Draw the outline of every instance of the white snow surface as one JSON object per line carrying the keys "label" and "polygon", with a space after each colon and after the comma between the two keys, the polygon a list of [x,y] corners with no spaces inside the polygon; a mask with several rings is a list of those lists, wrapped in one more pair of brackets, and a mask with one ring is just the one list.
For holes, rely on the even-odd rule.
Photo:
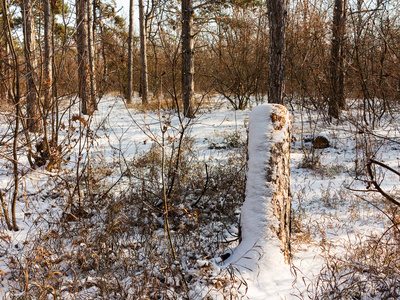
{"label": "white snow surface", "polygon": [[[268,211],[267,200],[263,206],[245,203],[243,211],[251,211],[251,218],[242,220],[243,227],[247,227],[255,234],[245,237],[244,242],[237,247],[227,262],[233,264],[246,280],[248,287],[245,299],[257,300],[280,299],[298,299],[299,292],[305,292],[308,285],[323,267],[323,251],[320,246],[322,242],[329,242],[339,254],[343,245],[360,237],[386,230],[387,220],[380,213],[355,197],[353,192],[345,187],[364,188],[363,184],[353,181],[355,162],[359,154],[354,147],[356,142],[355,129],[351,122],[344,122],[340,125],[327,125],[320,113],[312,111],[308,114],[296,110],[291,112],[293,123],[293,135],[297,140],[292,143],[291,158],[292,189],[293,199],[292,205],[301,231],[293,236],[298,241],[292,248],[294,257],[291,267],[283,263],[283,255],[279,249],[279,241],[266,230],[267,224],[260,225],[260,220]],[[101,160],[110,162],[118,155],[123,155],[128,158],[150,148],[151,140],[160,138],[160,123],[163,119],[162,114],[151,112],[145,113],[129,109],[129,114],[121,98],[110,96],[102,100],[92,122],[97,129],[96,150]],[[193,123],[191,134],[200,156],[206,161],[212,158],[224,163],[226,150],[209,149],[210,142],[221,142],[223,134],[232,133],[246,134],[246,125],[250,110],[234,111],[227,103],[216,109],[204,110]],[[28,202],[22,200],[17,203],[17,220],[21,231],[15,232],[1,230],[2,255],[12,255],[20,250],[30,235],[40,230],[41,219],[37,216],[61,212],[53,210],[53,203],[40,201],[40,193],[36,200]],[[265,115],[269,115],[269,105],[254,108],[251,118],[255,120],[252,126],[250,140],[263,141],[259,150],[251,141],[249,146],[250,156],[249,166],[262,166],[266,159],[262,154],[270,144],[265,135],[269,125]],[[307,134],[317,134],[329,137],[332,147],[317,151],[322,166],[317,171],[298,167],[303,161],[309,145],[301,140]],[[39,190],[52,188],[45,179],[48,173],[42,169],[39,173],[28,173],[23,179],[22,189],[27,193],[38,193]],[[399,145],[387,142],[376,149],[376,158],[397,169],[400,164]],[[399,132],[393,121],[382,121],[380,127],[374,130],[374,134],[389,138],[398,139]],[[255,187],[247,195],[248,199],[261,197],[264,184],[260,179],[251,179],[258,174],[248,173],[248,180]],[[4,168],[0,173],[0,185],[3,189],[7,187],[13,170]],[[398,184],[399,178],[388,173],[382,186],[390,190]],[[4,297],[8,289],[12,289],[2,276],[0,271],[0,298]],[[178,118],[172,113],[166,112],[167,117],[171,119],[171,128],[179,126]],[[0,270],[8,277],[7,267],[0,256]],[[71,162],[79,159],[76,151],[71,154]],[[7,165],[6,160],[2,159],[1,165]],[[295,237],[302,234],[306,236],[301,239]],[[96,290],[87,290],[87,296]],[[299,121],[304,118],[309,118],[303,123]],[[351,110],[345,115],[351,117]],[[145,129],[144,133],[137,125]],[[133,117],[138,125],[132,122]],[[296,279],[292,273],[298,274]]]}

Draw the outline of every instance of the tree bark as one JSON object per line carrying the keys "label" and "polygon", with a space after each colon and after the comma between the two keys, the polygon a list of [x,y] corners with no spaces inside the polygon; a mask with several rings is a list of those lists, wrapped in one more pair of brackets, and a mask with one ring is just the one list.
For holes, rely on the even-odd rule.
{"label": "tree bark", "polygon": [[88,39],[89,69],[90,91],[90,99],[93,110],[97,110],[97,92],[96,81],[95,68],[96,64],[95,53],[95,43],[94,45],[95,37],[95,25],[93,21],[94,17],[95,9],[93,9],[94,5],[94,0],[88,0]]}
{"label": "tree bark", "polygon": [[[9,52],[7,47],[8,45],[5,36],[5,27],[4,20],[0,26],[0,76],[1,80],[0,87],[0,100],[3,100],[2,101],[7,99],[8,81],[8,76],[7,72],[8,68],[8,52]],[[3,12],[1,8],[1,13],[3,16]]]}
{"label": "tree bark", "polygon": [[127,83],[127,87],[126,100],[127,104],[131,104],[132,103],[133,91],[133,48],[134,42],[133,38],[134,20],[134,4],[133,0],[130,0],[129,19],[129,27],[128,48],[128,58]]}
{"label": "tree bark", "polygon": [[345,108],[344,81],[344,49],[345,25],[347,0],[335,0],[333,12],[332,38],[331,55],[331,74],[330,87],[329,110],[328,112],[330,117],[339,118],[340,110]]}
{"label": "tree bark", "polygon": [[24,50],[26,69],[26,76],[27,92],[26,96],[27,102],[27,127],[30,132],[39,132],[41,129],[41,118],[38,95],[37,92],[37,66],[35,32],[33,6],[32,0],[23,0],[21,9],[23,17]]}
{"label": "tree bark", "polygon": [[[108,60],[107,58],[105,42],[106,36],[104,28],[103,17],[103,13],[101,9],[99,9],[99,13],[98,22],[100,33],[100,40],[101,40],[100,44],[103,68],[99,87],[98,88],[98,93],[100,99],[104,93],[106,89],[108,74]],[[99,0],[94,0],[97,1]],[[126,90],[125,93],[126,95]]]}
{"label": "tree bark", "polygon": [[79,95],[81,102],[81,113],[87,115],[92,115],[94,110],[90,97],[90,93],[89,90],[90,86],[89,69],[88,32],[88,0],[76,0],[76,11],[77,33],[78,66]]}
{"label": "tree bark", "polygon": [[267,5],[268,5],[270,42],[269,51],[269,77],[268,102],[271,103],[284,104],[285,82],[285,66],[286,52],[285,47],[286,29],[287,7],[287,0],[268,0]]}
{"label": "tree bark", "polygon": [[[12,55],[9,44],[7,41],[7,38],[5,38],[5,45],[4,49],[5,53],[5,62],[4,60],[5,66],[4,73],[3,73],[5,77],[5,83],[4,81],[6,92],[6,99],[10,102],[14,101],[13,100],[12,94],[13,86],[12,76],[10,70],[10,66],[12,65],[12,61],[11,57]],[[7,35],[7,25],[5,24],[5,20],[3,20],[4,30],[4,34]],[[9,12],[4,12],[5,14]]]}
{"label": "tree bark", "polygon": [[148,78],[147,55],[147,24],[146,24],[143,0],[139,0],[139,15],[140,37],[140,43],[141,65],[141,91],[142,103],[145,107],[148,103]]}
{"label": "tree bark", "polygon": [[184,116],[188,118],[193,118],[194,116],[193,106],[194,90],[194,49],[193,26],[194,16],[193,5],[192,0],[182,0],[181,6],[182,10],[182,95],[184,107]]}
{"label": "tree bark", "polygon": [[44,72],[43,76],[44,80],[44,108],[45,114],[48,114],[52,106],[52,86],[53,82],[52,65],[52,45],[51,36],[52,32],[51,27],[52,23],[51,12],[51,4],[50,0],[43,0],[44,18]]}

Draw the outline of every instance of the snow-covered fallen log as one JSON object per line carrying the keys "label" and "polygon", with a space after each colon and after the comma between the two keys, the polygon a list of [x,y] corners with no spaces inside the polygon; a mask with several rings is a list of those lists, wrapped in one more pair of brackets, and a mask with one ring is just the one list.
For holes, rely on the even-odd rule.
{"label": "snow-covered fallen log", "polygon": [[266,104],[254,108],[250,115],[249,121],[247,179],[245,201],[242,208],[241,223],[241,242],[226,262],[237,266],[244,271],[251,270],[257,280],[260,288],[268,288],[280,275],[289,276],[289,267],[284,263],[289,263],[290,255],[290,168],[289,170],[291,121],[287,109],[283,106],[275,104]]}

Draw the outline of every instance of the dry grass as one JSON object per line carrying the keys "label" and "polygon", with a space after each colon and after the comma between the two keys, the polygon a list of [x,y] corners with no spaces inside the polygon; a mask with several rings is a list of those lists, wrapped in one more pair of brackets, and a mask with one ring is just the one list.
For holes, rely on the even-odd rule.
{"label": "dry grass", "polygon": [[[300,205],[300,212],[295,212],[293,220],[293,248],[295,252],[303,249],[305,244],[319,247],[321,257],[324,261],[323,266],[319,273],[308,277],[294,265],[292,269],[297,282],[296,287],[297,291],[293,295],[300,299],[398,299],[400,295],[400,232],[398,227],[400,226],[399,209],[384,203],[380,197],[373,197],[367,203],[359,198],[352,199],[345,192],[327,193],[328,189],[322,196],[322,206],[329,209],[336,210],[348,207],[349,214],[346,220],[341,220],[336,215],[327,216],[319,221],[311,220],[301,212],[302,205]],[[367,234],[360,232],[348,231],[347,226],[351,227],[351,223],[362,220],[366,214],[375,214],[380,211],[380,215],[373,217],[379,220],[381,215],[388,226],[384,232]],[[344,236],[338,240],[334,241],[327,239],[327,230],[331,236]],[[295,201],[304,201],[304,193],[299,192],[295,197]],[[344,238],[346,235],[346,231],[349,238]]]}
{"label": "dry grass", "polygon": [[[91,172],[81,178],[80,187],[81,197],[70,198],[74,191],[75,174],[70,174],[69,181],[54,179],[56,188],[43,201],[57,200],[57,212],[39,219],[37,233],[28,239],[14,257],[5,255],[5,263],[10,270],[3,282],[11,286],[7,296],[11,299],[95,299],[139,299],[214,299],[217,295],[221,299],[237,299],[243,297],[245,282],[232,271],[220,268],[211,260],[229,246],[225,241],[229,227],[238,225],[238,208],[242,205],[244,190],[244,148],[234,150],[226,165],[207,166],[199,160],[191,148],[190,138],[188,138],[182,151],[178,170],[173,168],[177,156],[177,149],[171,149],[166,165],[170,167],[167,173],[167,186],[171,186],[173,176],[175,181],[169,196],[169,221],[176,254],[174,259],[165,235],[164,210],[162,199],[161,175],[161,153],[159,147],[155,145],[146,153],[137,156],[130,162],[115,161],[111,163],[92,161]],[[127,167],[119,182],[111,188],[105,179],[123,166]]]}
{"label": "dry grass", "polygon": [[348,244],[344,251],[339,254],[331,253],[330,248],[326,249],[326,262],[324,267],[317,278],[309,287],[308,299],[398,299],[400,296],[400,270],[399,239],[388,236],[371,236],[367,238],[361,236],[356,243]]}

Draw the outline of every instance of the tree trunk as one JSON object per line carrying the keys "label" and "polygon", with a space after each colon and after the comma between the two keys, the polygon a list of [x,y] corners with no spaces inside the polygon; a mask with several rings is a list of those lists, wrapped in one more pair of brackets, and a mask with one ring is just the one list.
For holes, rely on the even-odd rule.
{"label": "tree trunk", "polygon": [[11,204],[12,226],[14,231],[18,231],[19,229],[17,224],[16,215],[16,204],[18,199],[19,189],[19,180],[18,157],[18,138],[20,119],[19,121],[20,111],[20,101],[19,96],[16,96],[15,103],[16,114],[15,121],[15,125],[13,137],[13,164],[14,186],[13,194]]}
{"label": "tree trunk", "polygon": [[344,39],[345,33],[346,5],[346,0],[335,0],[335,3],[333,11],[332,42],[331,51],[331,78],[330,87],[329,110],[329,116],[335,118],[339,118],[340,110],[345,108],[344,81]]}
{"label": "tree trunk", "polygon": [[30,132],[39,132],[41,129],[41,118],[38,95],[37,92],[37,67],[36,48],[35,33],[34,22],[33,5],[32,0],[23,0],[21,10],[22,8],[23,20],[24,48],[25,61],[26,65],[26,72],[27,92],[26,96],[27,102],[27,127]]}
{"label": "tree trunk", "polygon": [[87,115],[92,115],[94,110],[90,97],[89,89],[90,87],[89,69],[88,36],[88,0],[76,0],[76,11],[77,33],[78,66],[79,96],[81,100],[81,113]]}
{"label": "tree trunk", "polygon": [[269,40],[269,77],[268,100],[269,103],[273,103],[284,104],[285,82],[285,63],[286,55],[285,44],[286,28],[287,6],[287,0],[268,0],[269,26],[270,39]]}
{"label": "tree trunk", "polygon": [[89,68],[90,90],[90,100],[94,110],[97,110],[97,90],[96,83],[95,68],[96,64],[95,53],[95,47],[94,43],[95,39],[95,24],[93,21],[94,19],[95,9],[93,9],[94,5],[94,0],[88,0],[88,44],[89,50],[88,48],[89,60]]}
{"label": "tree trunk", "polygon": [[[8,62],[7,64],[8,57],[7,44],[8,46],[5,36],[5,32],[4,21],[0,26],[0,81],[1,79],[0,88],[0,100],[3,101],[7,99],[8,81],[7,71],[8,67]],[[1,14],[3,14],[2,10],[1,9]],[[0,192],[0,196],[1,198],[1,194]]]}
{"label": "tree trunk", "polygon": [[[58,98],[57,79],[57,74],[56,61],[54,55],[52,55],[52,61],[51,63],[53,67],[52,72],[53,83],[52,86],[52,95],[53,103],[51,112],[52,118],[51,122],[52,130],[52,145],[54,146],[58,145],[59,125],[59,105],[58,101],[53,100]],[[53,33],[51,36],[51,43],[52,49],[55,49],[55,37]],[[55,23],[55,18],[52,18],[52,30],[54,33]]]}
{"label": "tree trunk", "polygon": [[100,99],[104,93],[106,89],[108,74],[108,61],[105,47],[105,38],[106,40],[103,20],[102,11],[100,8],[99,12],[99,16],[98,20],[100,32],[101,40],[100,44],[103,68],[102,73],[100,84],[98,88],[98,93]]}
{"label": "tree trunk", "polygon": [[[5,72],[4,74],[6,78],[6,82],[5,82],[7,90],[7,94],[6,96],[9,102],[11,101],[12,103],[12,95],[13,83],[11,74],[10,69],[9,67],[6,67]],[[11,59],[10,60],[11,54],[10,47],[8,43],[6,43],[5,50],[6,59],[5,60],[6,66],[10,66],[12,64]]]}
{"label": "tree trunk", "polygon": [[139,14],[140,36],[140,44],[141,66],[141,75],[140,73],[141,81],[141,91],[142,103],[145,107],[148,103],[148,78],[147,55],[147,24],[146,24],[143,0],[139,0]]}
{"label": "tree trunk", "polygon": [[193,106],[194,90],[194,49],[193,26],[194,14],[193,9],[193,5],[192,0],[182,0],[182,44],[182,93],[184,108],[184,116],[188,118],[193,118],[194,116]]}
{"label": "tree trunk", "polygon": [[127,87],[126,100],[127,104],[131,104],[132,103],[133,91],[133,49],[134,41],[133,37],[134,21],[134,4],[133,0],[130,0],[129,19],[129,27],[128,48],[128,58],[127,83]]}
{"label": "tree trunk", "polygon": [[[12,164],[13,164],[14,185],[13,196],[11,202],[11,212],[12,222],[11,226],[14,231],[18,231],[18,227],[16,219],[16,204],[19,192],[19,184],[18,155],[18,142],[19,126],[21,121],[21,109],[20,102],[21,98],[20,89],[20,78],[18,58],[15,47],[13,42],[9,19],[8,18],[8,9],[6,0],[2,1],[4,27],[6,31],[6,37],[12,57],[13,69],[13,87],[14,91],[9,91],[13,99],[15,110],[15,126],[13,132],[13,146],[12,150],[13,154]],[[27,6],[26,3],[22,3],[22,7],[24,32],[24,43],[26,43],[26,11]],[[29,135],[25,131],[28,145],[32,145],[29,140]],[[28,158],[30,165],[32,165],[29,153]],[[24,44],[24,45],[26,49],[26,44]]]}
{"label": "tree trunk", "polygon": [[51,12],[51,4],[50,0],[43,0],[44,18],[44,72],[43,76],[44,80],[44,113],[48,114],[52,106],[52,86],[53,82],[52,65],[52,43],[51,36],[52,32],[51,27],[52,23]]}
{"label": "tree trunk", "polygon": [[227,262],[233,262],[238,265],[242,265],[249,269],[254,271],[269,267],[273,264],[279,263],[276,259],[283,255],[281,265],[290,263],[291,251],[290,243],[291,233],[291,202],[290,179],[290,159],[291,123],[288,110],[283,105],[271,104],[256,106],[249,116],[247,175],[245,200],[242,207],[241,220],[241,238],[240,243]]}
{"label": "tree trunk", "polygon": [[357,39],[360,39],[361,35],[362,27],[362,14],[361,12],[362,8],[363,0],[357,0],[357,11],[358,15],[357,26]]}
{"label": "tree trunk", "polygon": [[[4,37],[4,41],[5,45],[4,49],[6,57],[6,62],[4,63],[8,65],[6,70],[8,70],[8,66],[12,66],[15,62],[14,82],[19,83],[18,61],[13,62],[9,59],[8,55],[10,51],[9,44],[12,40],[11,41],[11,36],[9,28],[8,13],[8,9],[7,5],[6,0],[3,0],[1,4],[2,14],[2,24],[1,24],[3,31],[1,36]],[[8,209],[8,205],[3,197],[2,191],[0,189],[0,199],[2,207],[3,213],[8,230],[13,230],[13,226],[10,221]],[[9,76],[8,72],[3,73],[7,78],[4,84],[11,101],[12,99],[12,86],[8,83],[12,80],[7,77]],[[16,95],[19,97],[19,88]],[[14,58],[17,59],[17,55],[14,55]],[[14,99],[19,102],[19,99],[19,98]],[[16,118],[18,121],[18,116],[16,113]],[[19,105],[19,103],[16,105],[16,109]],[[16,52],[11,52],[14,54]]]}

